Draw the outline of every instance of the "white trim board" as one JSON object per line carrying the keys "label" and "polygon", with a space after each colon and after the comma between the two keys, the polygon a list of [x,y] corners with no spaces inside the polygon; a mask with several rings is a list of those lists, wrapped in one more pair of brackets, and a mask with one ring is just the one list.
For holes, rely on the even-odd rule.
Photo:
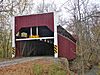
{"label": "white trim board", "polygon": [[54,39],[54,37],[40,37],[38,38],[26,38],[20,39],[16,39],[16,41],[23,41],[32,40],[36,40],[40,39],[38,40],[47,39]]}

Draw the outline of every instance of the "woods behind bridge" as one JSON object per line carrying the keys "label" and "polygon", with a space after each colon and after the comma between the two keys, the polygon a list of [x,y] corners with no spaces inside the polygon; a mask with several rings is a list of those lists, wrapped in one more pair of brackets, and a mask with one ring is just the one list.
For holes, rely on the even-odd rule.
{"label": "woods behind bridge", "polygon": [[[12,41],[11,40],[12,36],[11,34],[12,28],[11,30],[12,24],[12,17],[16,16],[17,15],[21,15],[37,13],[51,12],[52,11],[57,12],[62,14],[59,14],[59,23],[57,23],[63,26],[66,26],[66,30],[67,30],[73,34],[77,39],[77,58],[71,63],[75,63],[73,64],[76,65],[74,69],[79,69],[80,72],[84,75],[85,68],[86,68],[91,65],[93,65],[99,62],[100,62],[100,3],[96,3],[96,2],[93,3],[88,0],[82,1],[84,0],[72,0],[74,1],[68,0],[64,3],[62,3],[60,7],[58,7],[55,1],[54,1],[50,3],[46,3],[44,0],[37,4],[32,0],[16,0],[18,1],[8,0],[4,1],[2,0],[0,4],[0,57],[2,58],[6,58],[11,57],[12,50],[11,45]],[[68,16],[68,14],[70,15],[69,19],[63,16]],[[65,13],[63,12],[66,11]]]}

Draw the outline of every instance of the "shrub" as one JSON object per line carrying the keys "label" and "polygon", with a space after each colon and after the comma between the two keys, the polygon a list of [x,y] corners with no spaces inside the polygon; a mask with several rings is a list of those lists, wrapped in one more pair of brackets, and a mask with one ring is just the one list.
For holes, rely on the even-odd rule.
{"label": "shrub", "polygon": [[60,65],[62,64],[52,64],[49,69],[48,75],[66,75],[66,70],[64,70],[62,66]]}

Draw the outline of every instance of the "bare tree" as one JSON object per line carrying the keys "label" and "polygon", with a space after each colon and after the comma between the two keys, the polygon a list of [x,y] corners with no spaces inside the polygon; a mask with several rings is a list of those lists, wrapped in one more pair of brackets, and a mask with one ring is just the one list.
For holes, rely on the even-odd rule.
{"label": "bare tree", "polygon": [[34,2],[33,4],[32,0],[16,0],[18,1],[12,0],[8,0],[4,1],[2,0],[0,3],[0,51],[2,51],[2,57],[6,58],[7,57],[11,55],[8,53],[11,53],[11,32],[12,18],[13,17],[16,15],[21,15],[29,13],[33,13],[32,12],[30,9],[34,6]]}
{"label": "bare tree", "polygon": [[[91,64],[92,65],[97,62],[95,61],[100,59],[96,59],[96,60],[94,59],[100,57],[99,55],[100,55],[98,51],[100,50],[100,46],[99,43],[100,43],[99,39],[100,33],[98,29],[100,25],[99,22],[100,24],[99,19],[100,19],[99,17],[99,13],[97,16],[96,12],[99,12],[99,7],[96,7],[99,5],[94,4],[94,5],[91,9],[93,10],[90,10],[90,6],[89,8],[88,5],[89,1],[87,0],[83,1],[85,0],[75,0],[71,6],[70,9],[67,7],[64,8],[67,10],[71,15],[72,13],[73,18],[71,18],[68,25],[67,24],[67,29],[69,30],[78,36],[77,45],[77,56],[78,56],[76,60],[75,59],[75,63],[76,61],[79,66],[80,64],[79,69],[81,73],[81,75],[84,75],[85,68],[89,66],[89,68]],[[95,45],[94,43],[93,41],[95,41]],[[98,43],[97,41],[98,38]]]}

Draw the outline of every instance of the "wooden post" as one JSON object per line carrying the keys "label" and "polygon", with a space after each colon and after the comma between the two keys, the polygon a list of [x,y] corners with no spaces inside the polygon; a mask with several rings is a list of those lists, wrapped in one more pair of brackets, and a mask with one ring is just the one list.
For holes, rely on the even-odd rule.
{"label": "wooden post", "polygon": [[30,36],[32,36],[32,27],[30,27]]}
{"label": "wooden post", "polygon": [[54,57],[57,58],[58,58],[58,40],[57,33],[57,29],[58,17],[56,12],[54,12]]}
{"label": "wooden post", "polygon": [[38,25],[36,28],[36,35],[38,35]]}
{"label": "wooden post", "polygon": [[[15,17],[12,17],[12,51],[14,50],[15,50]],[[15,57],[15,53],[12,52],[12,53],[12,58]],[[15,51],[14,51],[14,52],[15,52]]]}

